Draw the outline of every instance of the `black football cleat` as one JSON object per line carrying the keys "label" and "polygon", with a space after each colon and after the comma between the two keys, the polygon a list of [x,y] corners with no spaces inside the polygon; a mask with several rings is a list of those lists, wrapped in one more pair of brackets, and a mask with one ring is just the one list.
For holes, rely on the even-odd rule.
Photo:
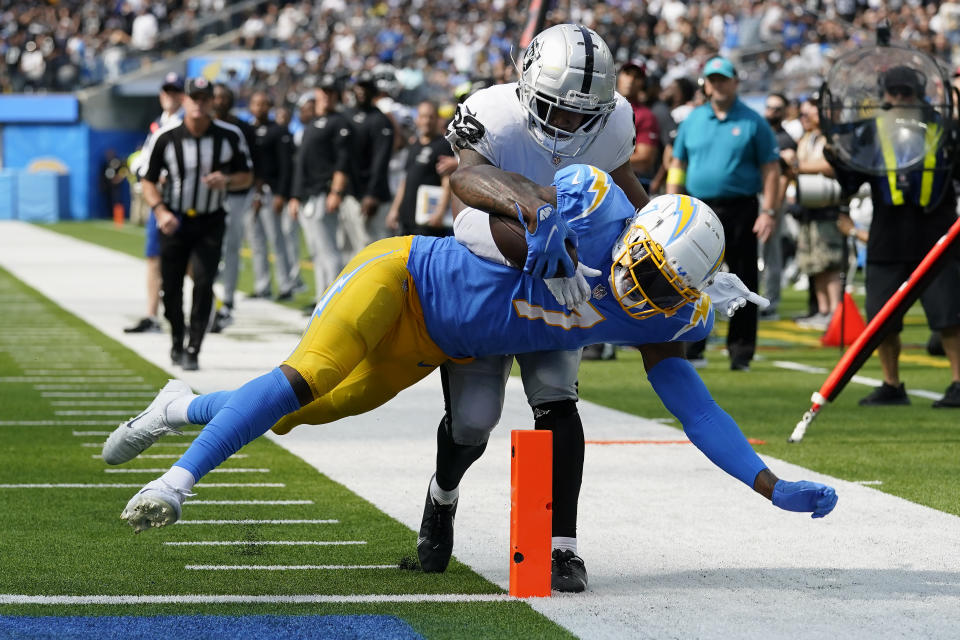
{"label": "black football cleat", "polygon": [[198,350],[193,347],[187,347],[182,357],[181,364],[182,368],[186,371],[194,371],[198,370]]}
{"label": "black football cleat", "polygon": [[124,333],[152,333],[161,332],[162,328],[158,322],[158,321],[150,317],[144,317],[132,326],[124,328]]}
{"label": "black football cleat", "polygon": [[880,387],[876,387],[870,394],[859,400],[859,406],[877,406],[910,405],[910,400],[907,394],[903,383],[896,387],[883,382]]}
{"label": "black football cleat", "polygon": [[572,551],[556,549],[552,553],[551,582],[551,588],[556,591],[577,593],[582,592],[587,588],[587,574],[583,560]]}
{"label": "black football cleat", "polygon": [[454,522],[457,506],[457,500],[449,505],[437,504],[432,498],[428,487],[422,522],[417,543],[418,558],[423,572],[445,572],[451,557],[454,538]]}

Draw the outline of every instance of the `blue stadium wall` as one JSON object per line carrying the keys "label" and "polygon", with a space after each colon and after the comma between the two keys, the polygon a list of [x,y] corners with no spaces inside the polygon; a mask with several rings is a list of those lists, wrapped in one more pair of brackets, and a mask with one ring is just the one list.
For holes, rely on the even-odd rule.
{"label": "blue stadium wall", "polygon": [[[99,178],[106,150],[112,148],[122,159],[136,149],[145,136],[143,128],[127,130],[95,128],[80,119],[78,99],[68,95],[42,96],[0,96],[0,123],[2,127],[3,175],[0,179],[0,219],[13,218],[35,221],[78,220],[109,216],[105,199],[99,188]],[[129,210],[129,191],[125,184],[122,188],[125,207]]]}

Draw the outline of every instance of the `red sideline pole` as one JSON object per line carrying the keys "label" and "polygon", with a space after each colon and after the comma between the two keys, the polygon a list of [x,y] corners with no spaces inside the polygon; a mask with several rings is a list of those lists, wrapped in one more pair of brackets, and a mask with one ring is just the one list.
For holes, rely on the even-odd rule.
{"label": "red sideline pole", "polygon": [[872,353],[888,334],[892,318],[904,311],[917,300],[929,282],[936,274],[942,258],[960,234],[960,218],[958,218],[946,233],[935,244],[907,279],[868,324],[866,328],[841,358],[818,391],[813,394],[811,409],[805,413],[789,438],[787,442],[800,442],[810,424],[825,404],[835,399]]}

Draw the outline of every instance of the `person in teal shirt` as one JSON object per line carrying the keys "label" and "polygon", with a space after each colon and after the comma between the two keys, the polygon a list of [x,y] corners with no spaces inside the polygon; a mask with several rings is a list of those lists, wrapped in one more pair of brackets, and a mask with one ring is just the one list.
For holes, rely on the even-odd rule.
{"label": "person in teal shirt", "polygon": [[[724,228],[727,251],[726,260],[729,269],[754,291],[758,285],[758,242],[766,242],[775,227],[779,208],[779,150],[774,132],[763,117],[738,99],[738,75],[732,63],[720,56],[707,61],[703,71],[704,85],[709,102],[693,110],[679,127],[673,150],[673,157],[667,178],[667,193],[686,193],[704,201],[716,212]],[[731,318],[727,338],[727,346],[733,370],[747,371],[755,351],[757,330],[757,309],[753,307]],[[689,345],[687,356],[697,367],[706,364],[704,355],[706,340]],[[758,202],[757,194],[762,194],[762,202]]]}

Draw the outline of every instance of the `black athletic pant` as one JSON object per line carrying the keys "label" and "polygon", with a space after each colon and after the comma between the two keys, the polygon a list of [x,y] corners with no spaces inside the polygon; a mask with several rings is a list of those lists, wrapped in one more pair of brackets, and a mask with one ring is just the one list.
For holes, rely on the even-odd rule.
{"label": "black athletic pant", "polygon": [[[725,238],[725,261],[733,274],[737,275],[751,291],[757,291],[759,276],[757,264],[758,256],[758,241],[752,230],[758,215],[759,203],[755,196],[741,198],[709,200],[704,200],[715,212],[723,225]],[[758,314],[756,305],[748,304],[736,312],[729,322],[727,341],[727,347],[732,363],[749,363],[754,356],[756,345]],[[705,340],[688,345],[687,356],[693,358],[702,356],[706,344]]]}
{"label": "black athletic pant", "polygon": [[186,332],[183,305],[183,281],[189,265],[193,283],[192,306],[190,315],[188,348],[195,353],[199,351],[209,321],[213,299],[213,284],[220,260],[222,241],[225,229],[225,211],[191,217],[181,215],[179,228],[172,235],[160,234],[161,253],[160,258],[164,313],[171,326],[174,347],[182,346]]}

